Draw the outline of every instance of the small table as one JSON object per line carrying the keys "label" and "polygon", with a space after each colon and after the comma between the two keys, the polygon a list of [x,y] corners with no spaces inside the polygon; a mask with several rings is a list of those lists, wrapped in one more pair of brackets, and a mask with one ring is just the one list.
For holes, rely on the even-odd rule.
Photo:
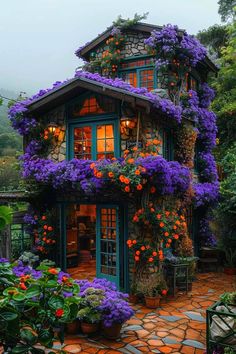
{"label": "small table", "polygon": [[[178,278],[183,277],[184,277],[185,280],[184,280],[186,288],[186,294],[188,293],[188,289],[189,271],[189,265],[187,264],[180,264],[168,263],[170,264],[165,264],[164,267],[167,283],[169,283],[170,288],[174,289],[173,290],[173,294],[175,297],[177,290],[177,282]],[[180,273],[181,273],[181,275],[177,274]]]}

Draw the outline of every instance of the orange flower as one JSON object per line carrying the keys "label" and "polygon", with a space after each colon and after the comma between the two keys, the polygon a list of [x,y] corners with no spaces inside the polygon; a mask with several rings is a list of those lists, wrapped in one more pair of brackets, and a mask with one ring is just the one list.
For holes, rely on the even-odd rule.
{"label": "orange flower", "polygon": [[154,139],[153,142],[154,145],[156,145],[160,144],[160,141],[158,139]]}
{"label": "orange flower", "polygon": [[108,175],[111,179],[112,178],[114,177],[114,173],[110,171],[109,173],[108,171]]}
{"label": "orange flower", "polygon": [[179,235],[178,234],[174,234],[173,236],[175,240],[176,238],[176,241],[179,237]]}
{"label": "orange flower", "polygon": [[135,244],[138,242],[135,240],[132,241],[134,245]]}
{"label": "orange flower", "polygon": [[148,260],[149,262],[153,262],[154,261],[153,257],[150,257]]}
{"label": "orange flower", "polygon": [[95,167],[95,163],[91,163],[90,166],[91,170],[92,169]]}
{"label": "orange flower", "polygon": [[123,184],[125,177],[126,176],[121,175],[120,174],[119,179]]}
{"label": "orange flower", "polygon": [[137,250],[135,254],[138,256],[140,255],[140,251]]}
{"label": "orange flower", "polygon": [[157,256],[157,252],[155,250],[152,254],[154,257]]}
{"label": "orange flower", "polygon": [[136,256],[134,257],[136,262],[138,262],[140,260],[139,256]]}
{"label": "orange flower", "polygon": [[132,148],[133,151],[137,151],[138,149],[138,147],[136,146]]}
{"label": "orange flower", "polygon": [[127,184],[131,183],[130,182],[130,179],[126,177],[124,179],[124,183]]}
{"label": "orange flower", "polygon": [[167,240],[169,244],[170,243],[173,241],[170,239]]}
{"label": "orange flower", "polygon": [[168,211],[165,212],[166,217],[168,217],[170,214],[170,212]]}
{"label": "orange flower", "polygon": [[134,222],[138,222],[139,220],[139,219],[137,215],[136,214],[133,218],[133,219]]}
{"label": "orange flower", "polygon": [[161,218],[161,214],[157,214],[157,216],[156,216],[159,221]]}
{"label": "orange flower", "polygon": [[135,169],[135,174],[138,175],[140,175],[140,171],[137,169],[136,171]]}
{"label": "orange flower", "polygon": [[124,154],[129,154],[129,150],[127,148],[124,152]]}
{"label": "orange flower", "polygon": [[54,268],[50,268],[48,271],[49,273],[54,275],[58,274],[58,270]]}
{"label": "orange flower", "polygon": [[146,155],[142,152],[140,152],[139,155],[140,157],[144,157]]}
{"label": "orange flower", "polygon": [[164,236],[168,237],[170,235],[168,234],[170,233],[166,232],[165,231]]}
{"label": "orange flower", "polygon": [[185,229],[187,226],[186,222],[183,222],[182,225]]}
{"label": "orange flower", "polygon": [[152,194],[156,192],[156,189],[153,185],[150,189],[150,193],[152,193]]}
{"label": "orange flower", "polygon": [[176,225],[180,225],[180,221],[178,220],[174,223],[176,223]]}
{"label": "orange flower", "polygon": [[170,244],[168,242],[166,245],[166,248],[169,248],[170,246]]}
{"label": "orange flower", "polygon": [[52,226],[48,226],[48,231],[53,231],[53,227]]}
{"label": "orange flower", "polygon": [[45,224],[43,227],[44,230],[47,230],[48,228],[47,224],[46,226]]}
{"label": "orange flower", "polygon": [[134,159],[132,158],[131,158],[126,161],[130,164],[133,164],[134,163]]}
{"label": "orange flower", "polygon": [[184,222],[185,218],[183,215],[182,215],[180,216],[181,220],[183,220]]}
{"label": "orange flower", "polygon": [[150,208],[151,213],[152,212],[155,212],[155,209],[154,208]]}
{"label": "orange flower", "polygon": [[129,186],[125,186],[125,192],[128,192],[126,193],[130,192],[130,187]]}
{"label": "orange flower", "polygon": [[141,170],[144,174],[146,172],[146,168],[142,167]]}
{"label": "orange flower", "polygon": [[161,228],[165,226],[166,225],[162,222],[159,224]]}
{"label": "orange flower", "polygon": [[175,226],[174,224],[173,229],[176,230],[177,228],[176,224]]}
{"label": "orange flower", "polygon": [[44,214],[41,219],[44,221],[45,219],[46,221],[46,216]]}
{"label": "orange flower", "polygon": [[142,190],[143,186],[140,184],[138,184],[136,188],[138,189],[136,190]]}
{"label": "orange flower", "polygon": [[130,240],[127,240],[127,245],[128,245],[132,244],[132,240],[128,239]]}
{"label": "orange flower", "polygon": [[103,174],[102,176],[102,172],[98,172],[96,176],[98,178],[102,178]]}
{"label": "orange flower", "polygon": [[143,251],[145,251],[146,247],[145,249],[145,246],[141,246],[141,248],[139,248]]}

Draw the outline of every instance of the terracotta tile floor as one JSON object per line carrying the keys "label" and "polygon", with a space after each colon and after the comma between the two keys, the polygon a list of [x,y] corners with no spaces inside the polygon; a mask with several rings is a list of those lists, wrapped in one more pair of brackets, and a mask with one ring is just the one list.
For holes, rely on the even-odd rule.
{"label": "terracotta tile floor", "polygon": [[206,327],[205,322],[205,310],[218,299],[219,295],[226,291],[231,291],[236,288],[236,277],[227,275],[220,273],[209,273],[205,274],[199,274],[193,285],[192,293],[184,294],[179,293],[176,298],[168,298],[162,301],[161,307],[156,310],[150,310],[140,304],[133,306],[136,312],[134,317],[129,320],[122,328],[121,338],[114,341],[108,340],[100,336],[94,336],[89,338],[80,334],[75,336],[67,336],[64,349],[69,353],[128,353],[168,353],[203,354],[205,346]]}

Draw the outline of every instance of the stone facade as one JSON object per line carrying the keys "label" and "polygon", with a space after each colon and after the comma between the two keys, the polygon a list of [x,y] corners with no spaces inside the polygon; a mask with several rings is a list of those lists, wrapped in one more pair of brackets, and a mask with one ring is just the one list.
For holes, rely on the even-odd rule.
{"label": "stone facade", "polygon": [[[127,58],[135,56],[146,55],[148,54],[144,41],[148,36],[141,33],[127,32],[125,35],[126,39],[125,41],[125,45],[121,52],[121,57],[123,58]],[[99,47],[95,52],[95,58],[100,58],[102,57],[102,53],[106,50],[108,50],[108,47],[105,43]]]}

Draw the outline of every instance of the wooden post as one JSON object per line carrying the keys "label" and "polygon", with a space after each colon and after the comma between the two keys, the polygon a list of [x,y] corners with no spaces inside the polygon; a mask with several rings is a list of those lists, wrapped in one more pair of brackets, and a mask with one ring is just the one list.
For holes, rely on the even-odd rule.
{"label": "wooden post", "polygon": [[11,257],[11,238],[10,225],[7,225],[0,233],[0,257],[6,258],[10,259]]}

